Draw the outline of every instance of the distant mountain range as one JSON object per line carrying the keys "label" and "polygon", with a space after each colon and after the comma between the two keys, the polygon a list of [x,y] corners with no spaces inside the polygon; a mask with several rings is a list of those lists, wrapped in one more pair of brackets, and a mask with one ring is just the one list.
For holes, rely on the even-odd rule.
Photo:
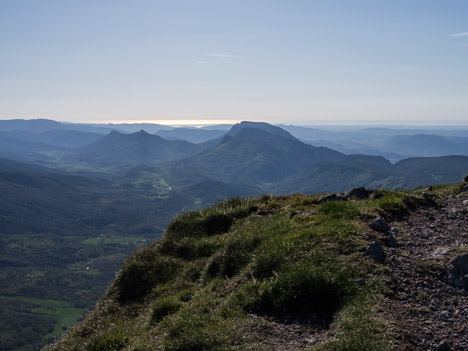
{"label": "distant mountain range", "polygon": [[[381,155],[394,162],[410,157],[421,156],[421,157],[457,155],[468,155],[468,127],[464,126],[445,127],[421,127],[417,128],[397,127],[391,128],[387,127],[331,126],[310,127],[287,125],[276,125],[305,143],[315,146],[322,146],[330,148],[345,154],[356,154]],[[19,138],[24,141],[37,142],[73,148],[82,146],[93,141],[85,136],[81,137],[77,135],[63,140],[58,139],[20,135],[17,131],[24,131],[36,134],[52,131],[60,131],[70,130],[105,135],[115,130],[125,134],[137,132],[143,130],[151,134],[156,134],[168,140],[183,140],[194,143],[206,143],[211,147],[227,133],[235,133],[236,126],[223,124],[197,128],[193,127],[175,127],[158,124],[146,123],[136,123],[92,124],[59,122],[45,119],[35,120],[0,120],[0,132],[15,132],[9,135],[3,134],[0,138]],[[268,132],[272,131],[263,129]]]}
{"label": "distant mountain range", "polygon": [[[133,185],[139,176],[146,179],[145,185],[155,176],[147,176],[152,172],[157,175],[158,181],[187,191],[197,189],[203,199],[201,189],[208,189],[210,183],[223,195],[248,194],[266,192],[283,193],[300,191],[307,192],[317,192],[343,190],[355,186],[406,188],[422,184],[450,182],[458,180],[468,169],[465,162],[468,151],[468,135],[464,137],[463,131],[446,131],[447,136],[420,133],[420,129],[408,130],[381,128],[368,128],[341,130],[325,130],[314,128],[287,126],[280,127],[258,122],[242,122],[226,130],[220,125],[219,129],[201,128],[176,128],[159,125],[137,124],[156,131],[156,135],[142,130],[130,133],[114,130],[106,134],[84,131],[87,127],[101,132],[106,129],[106,125],[84,125],[66,124],[48,120],[13,120],[0,122],[0,157],[35,163],[74,172],[91,172],[111,175],[134,174]],[[141,174],[128,170],[139,165],[154,167],[151,172],[147,169]],[[111,126],[133,130],[135,125],[117,124]],[[324,138],[315,143],[305,138]],[[210,200],[219,198],[210,194]],[[447,155],[451,157],[433,158]]]}

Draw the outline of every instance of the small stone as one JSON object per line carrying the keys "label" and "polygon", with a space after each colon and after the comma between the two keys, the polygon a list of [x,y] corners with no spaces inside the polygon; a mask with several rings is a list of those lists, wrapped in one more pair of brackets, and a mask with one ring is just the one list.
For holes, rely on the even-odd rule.
{"label": "small stone", "polygon": [[468,192],[468,184],[466,185],[464,185],[461,190],[463,192]]}
{"label": "small stone", "polygon": [[390,247],[394,248],[398,246],[398,244],[396,240],[393,235],[390,234],[387,239],[387,243]]}
{"label": "small stone", "polygon": [[448,311],[443,311],[439,314],[438,319],[439,319],[443,321],[445,321],[449,320],[452,314]]}
{"label": "small stone", "polygon": [[371,228],[377,231],[382,232],[386,232],[390,231],[391,227],[390,226],[385,219],[381,217],[378,217],[372,221],[369,225]]}
{"label": "small stone", "polygon": [[433,201],[435,200],[435,196],[432,194],[430,194],[426,192],[425,192],[422,194],[424,199],[429,201]]}
{"label": "small stone", "polygon": [[360,279],[359,279],[356,281],[358,285],[362,285],[360,286],[366,285],[366,280],[362,278]]}
{"label": "small stone", "polygon": [[435,347],[435,350],[438,351],[451,351],[452,349],[452,347],[450,343],[446,341],[443,341]]}
{"label": "small stone", "polygon": [[377,262],[381,263],[385,261],[386,255],[384,250],[380,244],[376,242],[372,242],[367,248],[365,253],[366,255],[371,257]]}
{"label": "small stone", "polygon": [[462,288],[468,288],[468,254],[465,254],[455,257],[450,263],[452,267],[448,272],[449,274],[449,283],[454,286]]}

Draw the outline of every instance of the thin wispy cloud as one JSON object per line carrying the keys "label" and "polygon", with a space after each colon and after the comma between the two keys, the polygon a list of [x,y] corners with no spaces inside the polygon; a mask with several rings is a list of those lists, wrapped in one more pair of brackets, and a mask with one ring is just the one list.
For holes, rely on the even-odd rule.
{"label": "thin wispy cloud", "polygon": [[453,37],[468,37],[468,32],[461,32],[463,33],[457,33],[451,34],[448,36]]}
{"label": "thin wispy cloud", "polygon": [[412,28],[417,27],[417,24],[409,24],[404,27],[408,28]]}
{"label": "thin wispy cloud", "polygon": [[205,57],[210,57],[224,59],[244,59],[244,57],[236,55],[224,54],[207,54],[209,55],[205,55]]}
{"label": "thin wispy cloud", "polygon": [[199,60],[201,61],[197,61],[198,64],[208,64],[208,61],[203,61]]}

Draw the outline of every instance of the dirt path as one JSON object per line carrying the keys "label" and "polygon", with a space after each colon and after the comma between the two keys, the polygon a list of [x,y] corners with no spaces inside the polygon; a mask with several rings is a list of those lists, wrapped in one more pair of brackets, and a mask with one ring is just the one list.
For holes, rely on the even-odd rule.
{"label": "dirt path", "polygon": [[392,223],[399,232],[396,236],[399,246],[388,250],[387,264],[393,269],[391,286],[391,290],[385,302],[387,312],[394,320],[400,332],[401,344],[397,350],[468,350],[468,294],[466,290],[452,286],[447,283],[446,269],[454,251],[468,245],[468,194],[463,192],[460,196],[443,200],[438,208],[421,208],[412,213],[406,221]]}

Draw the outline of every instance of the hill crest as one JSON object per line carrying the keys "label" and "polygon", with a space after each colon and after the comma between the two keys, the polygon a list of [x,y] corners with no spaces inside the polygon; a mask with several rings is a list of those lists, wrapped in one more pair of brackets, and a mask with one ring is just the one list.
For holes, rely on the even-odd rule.
{"label": "hill crest", "polygon": [[[363,196],[323,201],[321,196],[297,195],[227,200],[205,210],[183,214],[169,225],[163,238],[133,255],[125,264],[111,287],[93,312],[65,338],[45,350],[92,350],[106,347],[173,350],[252,350],[259,346],[271,350],[402,350],[416,344],[428,349],[446,343],[459,350],[467,346],[464,336],[466,330],[465,315],[468,311],[468,298],[462,287],[454,285],[450,274],[457,274],[457,264],[467,255],[459,251],[460,243],[467,245],[468,239],[462,230],[468,225],[464,210],[464,201],[468,201],[467,182],[456,185],[406,192],[395,192],[380,190],[362,192]],[[458,313],[441,310],[455,300]],[[427,298],[438,302],[432,309],[423,311]],[[436,226],[442,225],[455,230],[448,236]],[[454,333],[441,333],[448,319]],[[424,231],[428,216],[432,217],[435,225]],[[419,246],[411,245],[415,239]]]}

